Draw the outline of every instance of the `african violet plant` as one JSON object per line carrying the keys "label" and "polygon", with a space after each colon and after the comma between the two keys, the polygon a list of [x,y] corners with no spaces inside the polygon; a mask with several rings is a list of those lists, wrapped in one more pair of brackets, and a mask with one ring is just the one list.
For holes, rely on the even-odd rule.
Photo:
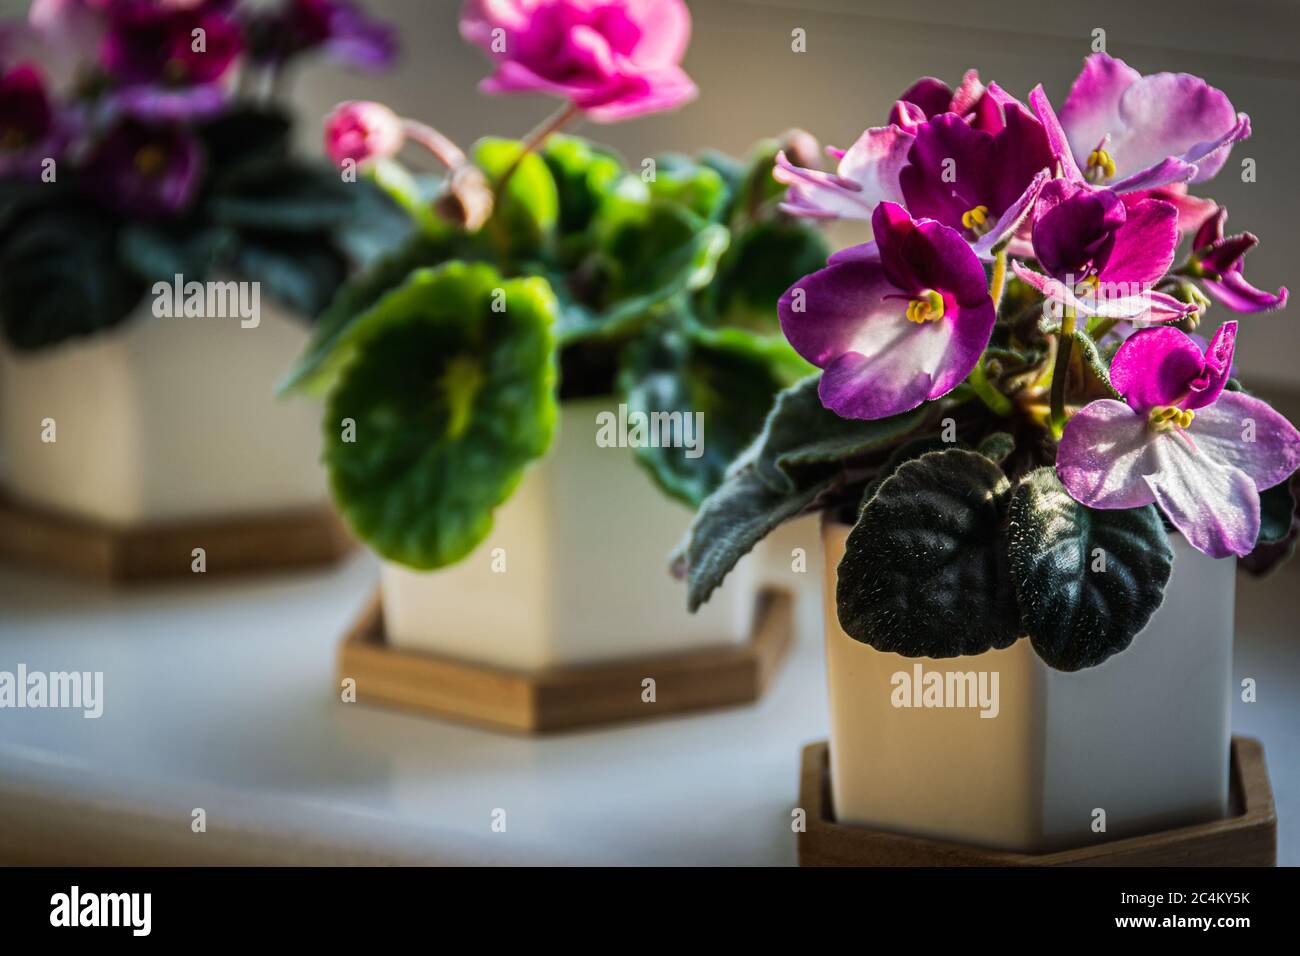
{"label": "african violet plant", "polygon": [[[342,103],[326,121],[326,148],[346,175],[359,171],[391,193],[410,214],[417,231],[406,244],[342,289],[283,388],[327,392],[324,453],[336,502],[357,534],[387,559],[425,570],[452,564],[468,554],[490,531],[493,510],[511,495],[525,468],[552,446],[560,401],[597,396],[639,412],[704,412],[709,431],[700,456],[648,443],[637,446],[638,459],[664,492],[694,507],[722,480],[727,465],[757,434],[775,394],[812,370],[780,336],[775,301],[789,282],[825,261],[826,248],[813,228],[779,209],[782,190],[771,175],[781,142],[762,142],[744,162],[718,154],[657,156],[629,170],[617,153],[557,130],[578,118],[609,123],[680,105],[696,94],[679,64],[689,36],[690,20],[681,0],[548,0],[537,2],[466,3],[461,19],[462,36],[487,50],[497,68],[481,87],[488,92],[545,92],[565,100],[558,113],[522,141],[486,137],[466,153],[436,129],[371,102]],[[395,158],[408,142],[439,162],[446,172],[429,189]]]}
{"label": "african violet plant", "polygon": [[[1221,92],[1186,74],[1143,75],[1100,52],[1088,58],[1058,116],[1039,86],[1024,104],[971,70],[955,93],[936,79],[924,78],[902,95],[884,126],[868,129],[829,172],[777,158],[776,178],[788,186],[787,209],[805,216],[869,219],[874,241],[835,253],[826,266],[794,283],[779,301],[780,325],[797,352],[822,370],[779,395],[760,436],[733,464],[723,485],[703,503],[674,566],[689,577],[689,605],[699,607],[743,554],[781,521],[820,508],[853,524],[838,572],[837,617],[847,635],[885,652],[942,658],[1006,647],[1024,635],[1047,665],[1066,671],[1097,665],[1129,644],[1160,604],[1172,566],[1171,532],[1212,557],[1239,556],[1262,568],[1285,556],[1296,533],[1289,482],[1300,463],[1300,433],[1231,377],[1237,322],[1223,323],[1207,342],[1191,333],[1212,297],[1233,311],[1251,313],[1284,307],[1288,293],[1258,290],[1245,279],[1241,263],[1256,237],[1224,234],[1225,210],[1186,188],[1215,176],[1250,125]],[[1191,235],[1190,253],[1174,266],[1179,237]]]}
{"label": "african violet plant", "polygon": [[363,259],[396,239],[403,220],[379,190],[345,188],[329,165],[302,162],[290,155],[290,117],[271,102],[279,80],[301,55],[318,51],[359,69],[379,69],[389,64],[397,51],[391,29],[367,18],[347,0],[286,0],[270,6],[219,0],[167,3],[150,0],[34,0],[26,23],[0,25],[0,321],[11,347],[34,350],[115,326],[130,315],[155,280],[203,281],[217,274],[261,282],[269,294],[311,317],[331,299],[353,257]]}

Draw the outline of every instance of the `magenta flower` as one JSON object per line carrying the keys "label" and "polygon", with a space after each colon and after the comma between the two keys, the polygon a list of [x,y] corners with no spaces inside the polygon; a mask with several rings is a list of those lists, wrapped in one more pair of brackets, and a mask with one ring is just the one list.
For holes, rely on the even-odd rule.
{"label": "magenta flower", "polygon": [[805,359],[824,370],[818,391],[825,406],[845,418],[876,419],[898,414],[950,392],[970,374],[989,340],[996,316],[980,260],[959,232],[932,220],[914,220],[897,203],[881,202],[872,218],[874,241],[835,253],[825,268],[798,281],[778,301],[779,318],[786,338]]}
{"label": "magenta flower", "polygon": [[885,201],[900,203],[904,200],[898,178],[916,136],[895,125],[867,129],[848,150],[841,151],[828,148],[828,152],[839,160],[835,173],[797,166],[790,162],[784,150],[778,153],[773,171],[774,178],[789,188],[781,208],[793,215],[809,218],[870,220],[877,205]]}
{"label": "magenta flower", "polygon": [[316,50],[344,65],[367,71],[379,70],[391,65],[397,54],[398,43],[393,27],[369,17],[351,0],[289,0],[279,9],[254,12],[246,17],[250,36],[250,54],[260,62],[279,64],[296,55]]}
{"label": "magenta flower", "polygon": [[1204,354],[1191,338],[1171,327],[1140,330],[1122,344],[1111,363],[1110,380],[1125,401],[1095,400],[1069,419],[1058,447],[1056,471],[1070,495],[1086,506],[1101,509],[1135,508],[1154,502],[1195,548],[1214,557],[1248,554],[1254,547],[1260,530],[1259,492],[1287,479],[1300,465],[1300,432],[1267,404],[1241,392],[1224,390],[1231,367],[1237,324],[1229,321],[1216,332]]}
{"label": "magenta flower", "polygon": [[1232,144],[1250,135],[1249,117],[1237,113],[1225,94],[1193,75],[1167,72],[1143,76],[1122,61],[1101,52],[1089,55],[1059,114],[1074,161],[1090,182],[1106,184],[1117,191],[1155,187],[1174,182],[1203,182],[1216,174],[1226,161]]}
{"label": "magenta flower", "polygon": [[1148,189],[1130,191],[1121,193],[1121,199],[1130,207],[1146,199],[1157,199],[1171,204],[1176,208],[1178,215],[1178,229],[1180,236],[1195,233],[1218,210],[1218,204],[1213,200],[1190,195],[1186,183],[1171,183],[1166,185]]}
{"label": "magenta flower", "polygon": [[229,72],[242,48],[240,29],[228,12],[225,0],[205,0],[188,4],[115,3],[109,7],[108,28],[101,45],[100,57],[104,67],[120,87],[112,95],[112,103],[120,110],[144,119],[179,120],[213,113],[223,106],[225,95],[219,81]]}
{"label": "magenta flower", "polygon": [[198,187],[205,164],[202,150],[197,140],[181,127],[175,125],[149,126],[128,118],[115,127],[98,145],[89,162],[87,171],[97,197],[130,215],[147,218],[176,214],[188,206]]}
{"label": "magenta flower", "polygon": [[1193,242],[1193,268],[1212,295],[1232,310],[1245,313],[1265,311],[1286,307],[1288,295],[1287,287],[1281,287],[1276,294],[1268,293],[1254,287],[1244,277],[1242,261],[1246,253],[1259,242],[1251,232],[1225,237],[1224,231],[1227,215],[1226,208],[1219,207],[1197,232]]}
{"label": "magenta flower", "polygon": [[467,0],[459,23],[462,37],[486,50],[497,64],[496,72],[480,86],[488,93],[541,92],[565,98],[596,122],[612,122],[680,106],[695,97],[698,89],[679,65],[690,37],[690,15],[682,0]]}
{"label": "magenta flower", "polygon": [[1073,309],[1077,316],[1101,316],[1142,323],[1165,322],[1181,318],[1195,310],[1193,306],[1152,290],[1152,284],[1167,273],[1178,243],[1177,208],[1170,203],[1150,198],[1129,204],[1112,191],[1057,178],[1044,186],[1033,211],[1032,234],[1033,254],[1048,275],[1033,272],[1018,262],[1012,264],[1017,275],[1056,304]]}
{"label": "magenta flower", "polygon": [[335,107],[326,120],[324,131],[325,150],[337,166],[349,159],[359,164],[368,160],[395,156],[402,147],[405,137],[402,119],[381,103],[366,101],[346,101]]}
{"label": "magenta flower", "polygon": [[57,158],[66,143],[65,131],[48,95],[40,72],[32,64],[20,64],[7,71],[0,71],[0,176],[22,175],[37,170],[45,158]]}

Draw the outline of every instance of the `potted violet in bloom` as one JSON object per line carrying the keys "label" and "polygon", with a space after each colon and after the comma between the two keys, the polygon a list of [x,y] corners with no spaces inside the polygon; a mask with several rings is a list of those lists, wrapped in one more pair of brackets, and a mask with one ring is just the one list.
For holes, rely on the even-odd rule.
{"label": "potted violet in bloom", "polygon": [[[283,387],[325,395],[324,452],[335,503],[355,533],[384,559],[381,585],[382,629],[388,648],[525,674],[702,651],[749,646],[755,628],[756,589],[738,579],[700,616],[681,609],[681,586],[664,574],[663,556],[689,524],[692,511],[722,480],[728,463],[754,438],[775,395],[813,370],[781,337],[775,300],[790,282],[824,262],[828,250],[814,228],[779,209],[784,191],[771,175],[781,143],[762,142],[744,162],[714,153],[649,157],[631,169],[610,149],[557,131],[574,121],[615,122],[682,105],[697,92],[680,65],[691,25],[683,2],[466,3],[460,32],[496,61],[485,92],[544,92],[564,100],[559,112],[523,141],[487,137],[464,151],[432,127],[370,102],[345,102],[326,120],[326,147],[341,169],[381,184],[408,210],[417,230],[407,244],[343,287]],[[406,144],[437,161],[446,173],[431,194],[394,156]],[[645,714],[640,677],[625,687],[631,710]],[[807,134],[787,136],[787,145],[806,147]],[[446,703],[429,709],[475,716]]]}
{"label": "potted violet in bloom", "polygon": [[337,556],[348,542],[331,510],[316,454],[310,405],[275,402],[274,383],[308,338],[310,321],[329,301],[351,267],[401,238],[405,218],[378,189],[347,189],[328,164],[304,162],[290,153],[291,119],[268,97],[278,78],[299,56],[320,50],[360,69],[384,68],[396,53],[389,27],[368,20],[346,0],[289,0],[267,7],[211,0],[184,4],[149,4],[125,0],[35,0],[27,21],[0,27],[0,246],[0,421],[5,549],[17,557],[130,576],[317,561]]}
{"label": "potted violet in bloom", "polygon": [[[791,212],[870,220],[874,240],[836,253],[780,297],[780,323],[794,349],[822,370],[779,395],[760,437],[732,464],[726,480],[701,506],[675,564],[688,577],[690,607],[701,607],[741,556],[780,523],[815,510],[823,515],[830,708],[829,791],[838,822],[988,848],[1038,853],[1216,819],[1228,810],[1234,570],[1239,559],[1264,568],[1290,550],[1300,433],[1232,376],[1238,322],[1224,321],[1208,339],[1192,334],[1211,300],[1242,314],[1281,308],[1287,296],[1248,283],[1241,264],[1255,237],[1224,234],[1225,210],[1187,190],[1212,178],[1250,126],[1221,92],[1186,74],[1141,75],[1116,58],[1092,54],[1057,115],[1040,86],[1023,103],[971,71],[956,92],[927,77],[903,94],[885,125],[867,130],[830,173],[777,157]],[[1179,237],[1191,237],[1189,255],[1177,262]]]}

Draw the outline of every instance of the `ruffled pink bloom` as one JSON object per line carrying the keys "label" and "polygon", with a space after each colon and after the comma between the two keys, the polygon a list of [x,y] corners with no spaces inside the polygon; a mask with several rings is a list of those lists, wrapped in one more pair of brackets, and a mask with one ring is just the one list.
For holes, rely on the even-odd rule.
{"label": "ruffled pink bloom", "polygon": [[370,101],[348,101],[338,104],[327,118],[324,127],[324,145],[327,153],[337,166],[349,160],[359,164],[368,160],[394,157],[402,147],[404,140],[404,127],[401,118],[390,109],[382,104]]}
{"label": "ruffled pink bloom", "polygon": [[872,216],[873,241],[833,254],[827,267],[800,280],[779,299],[778,311],[783,333],[798,353],[824,371],[818,388],[823,405],[845,418],[876,419],[898,414],[951,391],[969,375],[989,341],[996,316],[981,263],[968,243],[955,230],[932,220],[913,220],[901,206],[883,201]]}
{"label": "ruffled pink bloom", "polygon": [[1199,271],[1202,282],[1214,297],[1234,311],[1249,313],[1285,308],[1288,297],[1287,287],[1280,287],[1277,293],[1268,293],[1253,286],[1244,277],[1243,260],[1246,253],[1258,243],[1258,239],[1249,232],[1226,237],[1224,231],[1227,215],[1227,209],[1220,207],[1199,229],[1193,241],[1193,262]]}
{"label": "ruffled pink bloom", "polygon": [[1267,404],[1241,392],[1224,390],[1232,363],[1237,324],[1229,321],[1217,331],[1204,352],[1190,337],[1173,328],[1151,328],[1134,333],[1117,351],[1110,369],[1111,382],[1125,401],[1095,400],[1068,420],[1058,448],[1056,471],[1070,495],[1086,506],[1099,509],[1137,508],[1154,502],[1194,547],[1211,556],[1245,555],[1255,547],[1260,527],[1259,492],[1286,480],[1300,465],[1300,432]]}
{"label": "ruffled pink bloom", "polygon": [[1236,112],[1226,95],[1191,74],[1163,72],[1144,76],[1121,61],[1102,52],[1088,56],[1060,111],[1060,120],[1074,161],[1091,182],[1103,183],[1118,192],[1152,188],[1176,182],[1202,182],[1214,176],[1227,160],[1232,144],[1251,135],[1248,116]]}
{"label": "ruffled pink bloom", "polygon": [[612,122],[680,106],[697,96],[697,88],[680,66],[690,35],[691,19],[683,0],[467,0],[459,23],[462,37],[486,50],[497,64],[496,72],[480,86],[488,93],[541,92],[565,98],[597,122]]}

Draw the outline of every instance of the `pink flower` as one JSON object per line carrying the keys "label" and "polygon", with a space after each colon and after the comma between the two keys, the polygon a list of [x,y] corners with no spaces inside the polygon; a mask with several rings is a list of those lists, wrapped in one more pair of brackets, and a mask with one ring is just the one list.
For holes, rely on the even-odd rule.
{"label": "pink flower", "polygon": [[380,103],[369,101],[347,101],[337,105],[326,119],[324,133],[324,144],[327,153],[339,167],[348,159],[360,164],[371,159],[393,157],[401,148],[404,141],[403,121],[392,110]]}
{"label": "pink flower", "polygon": [[488,93],[541,92],[563,97],[598,122],[614,122],[642,114],[675,108],[694,98],[697,88],[679,65],[690,36],[690,17],[683,0],[467,0],[459,23],[462,37],[486,50],[497,64],[496,72],[480,86]]}

